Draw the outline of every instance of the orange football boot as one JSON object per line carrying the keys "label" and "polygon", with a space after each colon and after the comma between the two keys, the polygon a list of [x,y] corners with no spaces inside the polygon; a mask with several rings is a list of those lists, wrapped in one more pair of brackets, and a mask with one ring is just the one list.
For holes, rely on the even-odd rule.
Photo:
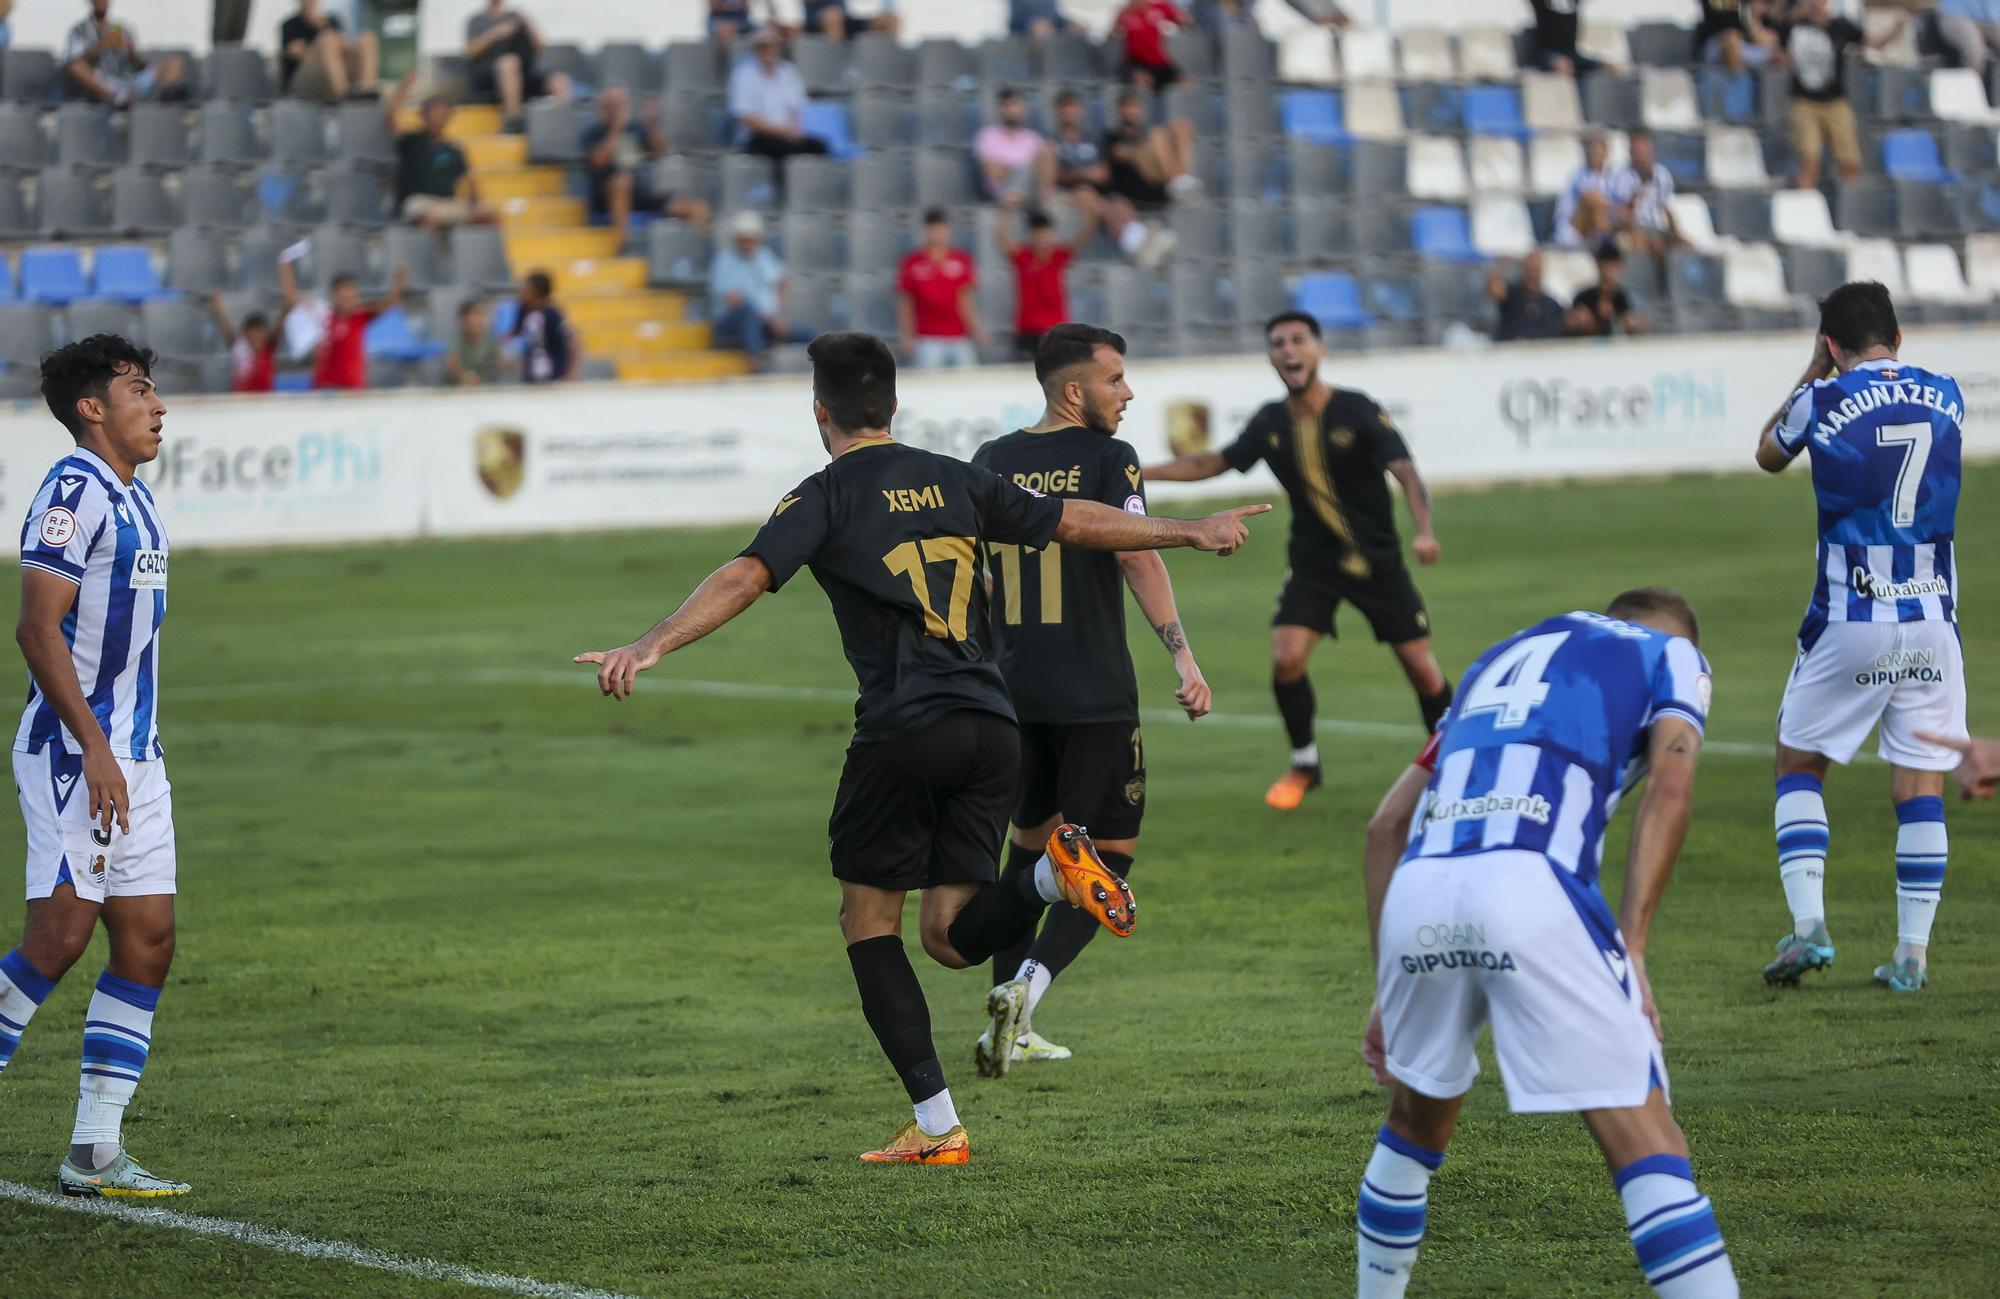
{"label": "orange football boot", "polygon": [[1307,792],[1321,785],[1321,773],[1319,767],[1307,768],[1293,767],[1267,790],[1265,797],[1268,806],[1278,811],[1294,811],[1301,805]]}
{"label": "orange football boot", "polygon": [[1136,925],[1136,902],[1128,884],[1104,865],[1083,827],[1062,823],[1052,834],[1046,845],[1046,854],[1054,867],[1057,880],[1067,901],[1090,914],[1118,937],[1130,936]]}
{"label": "orange football boot", "polygon": [[859,1155],[860,1161],[875,1163],[906,1163],[932,1165],[962,1165],[969,1162],[969,1141],[963,1125],[954,1125],[946,1135],[934,1136],[924,1133],[913,1119],[904,1124],[885,1147]]}

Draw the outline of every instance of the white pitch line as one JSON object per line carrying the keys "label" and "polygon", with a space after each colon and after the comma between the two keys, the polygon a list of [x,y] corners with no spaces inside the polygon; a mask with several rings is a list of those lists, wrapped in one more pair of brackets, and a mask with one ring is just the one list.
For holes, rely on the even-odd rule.
{"label": "white pitch line", "polygon": [[0,1180],[0,1197],[46,1208],[110,1218],[139,1225],[227,1239],[242,1244],[305,1258],[339,1262],[374,1270],[538,1299],[632,1299],[636,1297],[591,1288],[478,1270],[430,1259],[391,1255],[346,1242],[319,1240],[284,1229],[102,1199],[75,1199],[10,1181]]}
{"label": "white pitch line", "polygon": [[[307,686],[386,686],[409,689],[473,685],[509,685],[571,687],[596,685],[594,675],[580,669],[574,673],[557,670],[515,669],[470,669],[454,673],[420,673],[278,682],[245,682],[183,688],[168,692],[170,698],[219,699],[292,694]],[[696,696],[769,701],[853,704],[855,692],[840,689],[648,676],[643,680],[643,691]],[[1319,732],[1414,740],[1415,725],[1323,717],[1315,723]],[[1275,716],[1222,713],[1210,713],[1199,724],[1219,728],[1269,730],[1281,724]],[[1703,751],[1720,756],[1770,758],[1775,752],[1773,744],[1708,740]],[[1177,709],[1141,709],[1142,720],[1155,724],[1185,721],[1185,714]],[[1866,763],[1872,755],[1862,754],[1856,760]]]}

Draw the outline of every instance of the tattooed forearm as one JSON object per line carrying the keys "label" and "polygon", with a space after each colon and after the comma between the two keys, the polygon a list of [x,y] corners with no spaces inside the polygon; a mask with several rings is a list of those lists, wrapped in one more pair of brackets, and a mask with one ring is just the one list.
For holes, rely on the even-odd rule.
{"label": "tattooed forearm", "polygon": [[1170,653],[1177,654],[1187,649],[1187,640],[1181,624],[1177,621],[1171,621],[1153,628]]}

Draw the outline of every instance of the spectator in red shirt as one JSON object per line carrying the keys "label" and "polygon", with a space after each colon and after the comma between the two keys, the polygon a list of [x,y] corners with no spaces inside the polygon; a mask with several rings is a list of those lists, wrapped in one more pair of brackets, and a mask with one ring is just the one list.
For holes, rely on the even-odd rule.
{"label": "spectator in red shirt", "polygon": [[1114,18],[1113,29],[1125,41],[1125,67],[1132,79],[1150,89],[1162,88],[1181,79],[1184,74],[1171,60],[1167,47],[1167,36],[1172,29],[1192,26],[1190,17],[1170,0],[1129,0]]}
{"label": "spectator in red shirt", "polygon": [[1044,211],[1032,210],[1027,217],[1028,242],[1025,246],[1014,240],[1009,212],[1000,212],[995,229],[997,245],[1013,264],[1017,279],[1017,305],[1014,346],[1021,359],[1034,360],[1044,332],[1069,320],[1065,280],[1067,269],[1095,236],[1097,212],[1095,204],[1084,204],[1085,222],[1076,236],[1066,244],[1057,242],[1054,220]]}
{"label": "spectator in red shirt", "polygon": [[238,393],[267,393],[273,391],[278,340],[267,317],[261,312],[252,312],[244,318],[240,332],[230,319],[221,295],[217,292],[209,298],[209,308],[225,346],[229,349],[232,363],[231,391]]}
{"label": "spectator in red shirt", "polygon": [[[316,350],[311,384],[314,389],[364,389],[368,386],[365,347],[365,329],[375,318],[401,304],[407,280],[407,267],[396,268],[389,295],[383,299],[363,300],[356,277],[345,271],[335,274],[329,284],[330,300],[323,308],[321,340]],[[280,258],[280,283],[288,311],[300,305],[302,300],[293,266],[298,254],[295,247]]]}
{"label": "spectator in red shirt", "polygon": [[972,297],[978,279],[972,256],[952,246],[949,216],[942,207],[926,210],[923,245],[904,260],[899,275],[898,319],[904,354],[916,368],[970,367],[978,364],[978,350],[989,339]]}

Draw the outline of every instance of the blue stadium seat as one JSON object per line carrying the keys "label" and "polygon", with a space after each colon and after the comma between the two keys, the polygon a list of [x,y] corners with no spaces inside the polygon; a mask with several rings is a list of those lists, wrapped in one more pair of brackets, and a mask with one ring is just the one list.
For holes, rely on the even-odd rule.
{"label": "blue stadium seat", "polygon": [[1360,288],[1352,276],[1335,271],[1302,276],[1294,289],[1292,302],[1293,308],[1312,314],[1325,328],[1339,330],[1367,329],[1375,323],[1363,304]]}
{"label": "blue stadium seat", "polygon": [[61,304],[89,295],[89,286],[78,249],[67,246],[49,246],[25,249],[20,257],[20,296],[30,301]]}
{"label": "blue stadium seat", "polygon": [[17,300],[18,294],[12,264],[4,256],[0,256],[0,302],[12,302]]}
{"label": "blue stadium seat", "polygon": [[1957,176],[1943,165],[1935,139],[1925,130],[1903,130],[1886,133],[1882,139],[1882,159],[1884,172],[1894,180],[1933,183],[1951,183],[1957,181]]}
{"label": "blue stadium seat", "polygon": [[491,331],[495,337],[504,338],[513,331],[519,315],[519,302],[517,298],[508,297],[495,302],[490,313]]}
{"label": "blue stadium seat", "polygon": [[1339,92],[1331,90],[1300,89],[1283,92],[1280,105],[1280,121],[1284,134],[1327,145],[1344,146],[1353,142],[1344,125],[1344,104]]}
{"label": "blue stadium seat", "polygon": [[396,307],[375,318],[365,329],[365,354],[371,358],[415,362],[443,354],[446,349],[443,344],[426,341],[418,335],[412,326],[409,316],[401,307]]}
{"label": "blue stadium seat", "polygon": [[1748,71],[1731,73],[1718,69],[1704,69],[1697,73],[1698,94],[1704,119],[1712,123],[1719,121],[1734,125],[1749,125],[1755,123],[1758,113],[1756,76]]}
{"label": "blue stadium seat", "polygon": [[1511,86],[1471,86],[1465,90],[1462,102],[1462,114],[1467,133],[1509,137],[1524,141],[1534,136],[1534,131],[1524,122],[1517,90]]}
{"label": "blue stadium seat", "polygon": [[132,303],[139,303],[155,297],[172,296],[162,284],[148,250],[138,245],[100,246],[93,259],[94,295]]}
{"label": "blue stadium seat", "polygon": [[304,371],[282,371],[275,374],[273,380],[273,391],[284,393],[301,393],[311,391],[311,375]]}
{"label": "blue stadium seat", "polygon": [[1487,259],[1472,244],[1468,217],[1464,209],[1456,207],[1435,206],[1418,208],[1410,217],[1411,244],[1417,254],[1457,262],[1482,262]]}
{"label": "blue stadium seat", "polygon": [[853,159],[866,151],[853,141],[848,107],[843,103],[811,101],[806,106],[801,125],[804,135],[824,141],[827,145],[830,156],[844,160]]}

